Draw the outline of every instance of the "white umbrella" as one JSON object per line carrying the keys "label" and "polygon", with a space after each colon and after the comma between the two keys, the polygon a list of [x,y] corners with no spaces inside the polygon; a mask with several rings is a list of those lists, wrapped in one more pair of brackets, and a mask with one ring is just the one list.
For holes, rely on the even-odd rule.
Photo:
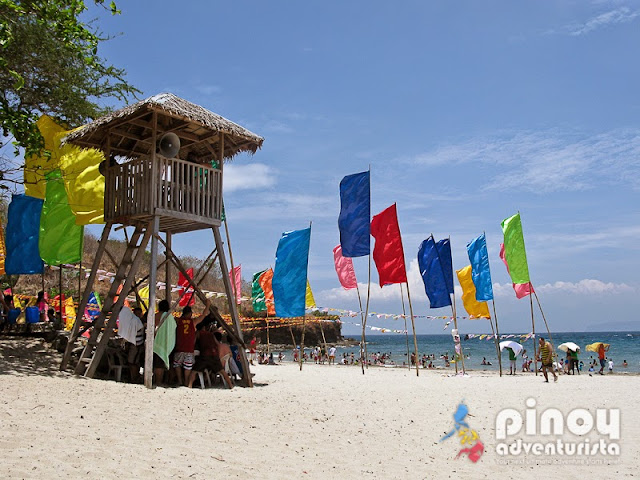
{"label": "white umbrella", "polygon": [[499,344],[501,352],[504,348],[509,348],[513,350],[514,354],[517,355],[522,351],[523,347],[522,345],[514,341],[503,341]]}
{"label": "white umbrella", "polygon": [[575,352],[579,352],[580,351],[580,347],[576,344],[572,342],[566,342],[564,343],[559,345],[557,348],[562,351],[567,352],[570,350]]}

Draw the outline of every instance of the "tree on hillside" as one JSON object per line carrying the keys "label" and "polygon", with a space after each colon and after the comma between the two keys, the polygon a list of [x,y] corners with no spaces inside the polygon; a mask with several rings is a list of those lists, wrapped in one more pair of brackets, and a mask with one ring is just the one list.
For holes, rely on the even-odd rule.
{"label": "tree on hillside", "polygon": [[[108,98],[124,101],[140,92],[125,80],[125,70],[113,66],[98,56],[98,45],[107,39],[89,22],[83,22],[79,16],[88,9],[83,0],[0,0],[0,120],[4,136],[15,139],[16,153],[20,146],[27,156],[42,151],[44,143],[35,123],[41,114],[47,114],[70,127],[76,127],[105,113],[106,109],[98,103]],[[103,0],[93,0],[111,14],[120,14],[114,2],[105,5]],[[0,166],[0,175],[5,170]]]}

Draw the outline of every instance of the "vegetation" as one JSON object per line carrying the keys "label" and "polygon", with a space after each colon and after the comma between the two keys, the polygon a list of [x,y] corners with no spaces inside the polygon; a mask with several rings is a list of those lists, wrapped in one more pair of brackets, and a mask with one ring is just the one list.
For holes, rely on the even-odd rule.
{"label": "vegetation", "polygon": [[[5,137],[13,137],[16,156],[19,148],[23,148],[27,156],[42,151],[44,144],[35,122],[42,114],[46,114],[71,127],[78,126],[105,113],[107,109],[98,103],[110,98],[124,101],[140,92],[125,80],[125,70],[113,66],[98,56],[98,45],[107,39],[93,26],[93,22],[84,22],[80,17],[87,9],[84,0],[0,0],[0,122]],[[94,0],[95,4],[114,15],[120,13],[113,1],[107,6],[103,0]],[[4,170],[0,164],[0,174]]]}

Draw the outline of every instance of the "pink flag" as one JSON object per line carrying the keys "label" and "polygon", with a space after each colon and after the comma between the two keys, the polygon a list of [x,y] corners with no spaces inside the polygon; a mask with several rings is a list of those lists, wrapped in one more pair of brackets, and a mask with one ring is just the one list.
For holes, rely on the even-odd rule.
{"label": "pink flag", "polygon": [[[518,299],[524,298],[525,296],[529,295],[534,292],[533,285],[529,282],[530,283],[518,284],[513,283],[512,285]],[[506,267],[509,273],[509,266],[506,259],[505,255],[505,251],[504,244],[500,244],[500,251],[499,255]]]}
{"label": "pink flag", "polygon": [[357,288],[357,283],[355,271],[353,265],[352,258],[343,256],[341,245],[338,245],[333,249],[335,268],[339,280],[343,288],[346,290]]}
{"label": "pink flag", "polygon": [[229,274],[230,280],[232,285],[232,289],[235,289],[236,300],[236,304],[241,304],[241,265],[237,265],[239,266],[234,267],[232,271]]}

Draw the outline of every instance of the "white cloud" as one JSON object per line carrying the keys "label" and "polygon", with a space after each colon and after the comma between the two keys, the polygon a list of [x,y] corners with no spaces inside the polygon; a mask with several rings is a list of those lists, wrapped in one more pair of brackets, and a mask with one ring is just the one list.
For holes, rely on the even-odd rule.
{"label": "white cloud", "polygon": [[[297,194],[282,192],[268,192],[260,192],[259,201],[253,202],[246,199],[241,202],[241,206],[236,207],[231,204],[227,207],[235,221],[263,221],[282,220],[285,215],[289,222],[298,219],[308,224],[309,221],[316,219],[336,216],[335,200],[332,196]],[[304,228],[303,224],[294,228]]]}
{"label": "white cloud", "polygon": [[640,12],[631,10],[629,7],[624,6],[619,8],[600,14],[579,25],[570,25],[562,29],[572,36],[579,36],[584,35],[598,29],[612,25],[630,22],[640,15]]}
{"label": "white cloud", "polygon": [[224,167],[224,192],[228,193],[239,190],[249,190],[266,188],[275,185],[276,181],[275,175],[271,167],[260,163],[254,163],[246,165],[237,165],[229,164]]}
{"label": "white cloud", "polygon": [[519,188],[539,193],[555,191],[573,191],[591,189],[597,181],[607,181],[614,184],[627,184],[636,189],[640,189],[640,129],[623,129],[595,135],[578,134],[566,135],[556,131],[534,132],[522,132],[474,138],[455,144],[447,144],[404,161],[426,166],[453,165],[473,163],[497,167],[500,171],[487,183],[486,190],[507,190]]}
{"label": "white cloud", "polygon": [[294,129],[289,125],[283,122],[275,120],[270,120],[263,126],[262,130],[273,133],[284,134],[290,134],[294,132]]}
{"label": "white cloud", "polygon": [[[615,295],[635,292],[636,288],[624,283],[616,283],[608,282],[606,283],[596,279],[583,279],[577,282],[571,282],[557,281],[553,283],[548,283],[540,285],[534,285],[535,290],[540,294],[551,294],[560,293],[564,295]],[[513,288],[511,284],[504,284],[494,283],[493,286],[494,293],[496,297],[514,296]]]}

